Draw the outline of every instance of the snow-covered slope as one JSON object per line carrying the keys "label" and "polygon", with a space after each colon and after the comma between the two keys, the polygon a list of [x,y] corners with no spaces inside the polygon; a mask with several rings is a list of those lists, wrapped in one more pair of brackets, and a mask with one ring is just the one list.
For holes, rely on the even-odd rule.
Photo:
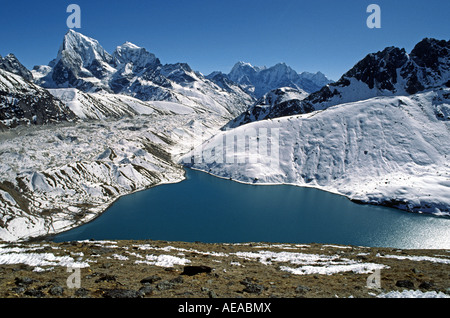
{"label": "snow-covered slope", "polygon": [[159,115],[204,113],[209,112],[215,117],[217,114],[208,109],[201,109],[198,107],[191,107],[178,103],[162,101],[143,101],[126,95],[105,93],[104,92],[96,93],[86,93],[74,88],[67,88],[65,89],[49,89],[48,91],[54,96],[59,99],[79,118],[85,120],[97,120],[116,119],[124,117],[130,117],[142,115]]}
{"label": "snow-covered slope", "polygon": [[46,90],[26,80],[20,76],[0,69],[0,126],[9,128],[24,124],[47,124],[53,122],[68,121],[72,121],[76,120],[76,116],[69,110],[65,106],[62,102],[55,98]]}
{"label": "snow-covered slope", "polygon": [[[237,181],[259,184],[290,184],[318,188],[343,195],[360,202],[385,205],[409,211],[450,215],[450,89],[444,88],[408,96],[381,97],[335,106],[322,111],[255,122],[218,134],[183,158],[182,162],[189,162],[192,167],[222,177],[231,178]],[[236,146],[232,141],[235,135],[242,142],[245,135],[250,137],[249,142]]]}
{"label": "snow-covered slope", "polygon": [[100,120],[110,118],[118,118],[126,116],[132,116],[140,114],[150,114],[154,111],[145,102],[126,96],[112,94],[92,93],[86,93],[74,88],[61,89],[47,89],[51,94],[62,101],[78,118],[85,120],[89,119]]}
{"label": "snow-covered slope", "polygon": [[[227,120],[233,118],[233,115],[225,108],[221,104],[215,103],[212,98],[208,101],[196,103],[193,99],[182,98],[183,103],[178,102],[160,101],[145,101],[126,95],[101,92],[95,93],[86,93],[74,88],[62,88],[60,89],[47,89],[51,94],[60,100],[79,118],[83,120],[101,120],[142,115],[149,115],[192,114],[209,114],[213,117],[220,116]],[[201,106],[206,103],[208,107]]]}
{"label": "snow-covered slope", "polygon": [[32,72],[37,84],[49,89],[64,88],[75,88],[86,93],[95,93],[99,92],[120,94],[130,96],[143,101],[163,101],[179,103],[186,105],[220,112],[224,115],[235,116],[242,112],[246,107],[254,102],[253,98],[237,85],[230,85],[225,89],[209,80],[199,73],[194,71],[185,63],[168,64],[163,65],[156,56],[145,49],[128,42],[120,46],[111,54],[105,51],[97,41],[74,31],[70,30],[65,36],[56,59],[50,62],[48,66],[36,66]]}
{"label": "snow-covered slope", "polygon": [[308,96],[309,94],[303,90],[287,87],[282,87],[275,89],[268,92],[264,96],[257,100],[256,105],[266,105],[273,106],[293,99],[302,100]]}

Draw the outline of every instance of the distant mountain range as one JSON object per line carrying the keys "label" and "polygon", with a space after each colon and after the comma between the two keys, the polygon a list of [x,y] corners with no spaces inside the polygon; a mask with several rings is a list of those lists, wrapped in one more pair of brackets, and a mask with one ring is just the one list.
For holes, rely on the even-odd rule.
{"label": "distant mountain range", "polygon": [[[228,74],[214,72],[206,76],[193,70],[185,63],[163,65],[155,55],[129,42],[117,47],[112,54],[105,51],[98,41],[69,29],[55,58],[47,65],[37,66],[30,72],[11,54],[0,58],[3,84],[2,105],[0,116],[1,127],[12,127],[24,123],[43,123],[56,120],[72,120],[76,118],[86,118],[117,117],[151,112],[144,107],[159,109],[148,101],[164,101],[188,106],[194,111],[214,111],[232,120],[225,127],[230,128],[257,120],[306,113],[327,108],[331,106],[381,96],[409,95],[430,88],[449,84],[450,61],[448,41],[425,38],[419,42],[409,54],[403,49],[392,47],[368,55],[357,63],[336,82],[332,82],[322,73],[298,73],[282,62],[271,67],[259,67],[239,61]],[[33,90],[39,91],[31,104],[28,97]],[[134,105],[140,104],[139,110],[130,106],[130,97]],[[64,93],[59,89],[72,89],[72,93]],[[62,111],[61,98],[68,107]],[[159,104],[160,111],[164,112],[168,110]],[[20,76],[25,82],[14,76]],[[51,99],[48,92],[54,94]],[[86,103],[87,99],[95,102]]]}
{"label": "distant mountain range", "polygon": [[284,63],[280,63],[268,68],[264,67],[253,66],[249,63],[243,62],[237,62],[229,74],[224,74],[220,72],[214,72],[206,77],[216,82],[222,77],[232,81],[241,85],[247,93],[256,98],[260,98],[265,94],[270,91],[278,88],[287,87],[293,88],[310,93],[317,91],[325,85],[334,82],[330,80],[321,72],[313,73],[306,72],[298,73]]}
{"label": "distant mountain range", "polygon": [[99,43],[95,40],[70,29],[65,36],[56,58],[46,66],[37,66],[32,70],[36,83],[45,88],[75,88],[85,93],[121,94],[135,98],[142,101],[169,101],[191,106],[216,109],[221,108],[221,112],[231,115],[235,115],[242,111],[253,100],[236,84],[228,86],[225,90],[205,78],[199,73],[194,71],[185,63],[170,64],[162,65],[159,59],[145,49],[128,42],[120,46],[111,54],[105,51]]}
{"label": "distant mountain range", "polygon": [[[98,118],[106,116],[121,116],[141,113],[128,108],[129,98],[134,98],[136,103],[155,101],[171,102],[191,107],[195,111],[213,111],[232,118],[242,113],[258,99],[270,91],[284,87],[298,90],[302,94],[314,92],[330,82],[322,73],[297,73],[283,62],[271,67],[254,67],[247,63],[240,62],[235,65],[229,74],[215,72],[207,76],[193,70],[185,63],[167,64],[163,65],[155,55],[129,42],[117,47],[113,53],[106,52],[98,41],[70,29],[65,36],[56,57],[46,65],[36,66],[30,71],[23,66],[12,53],[0,60],[0,69],[19,76],[39,87],[51,90],[56,100],[64,96],[64,102],[70,106],[66,111],[81,114],[82,118]],[[32,118],[25,117],[25,122],[21,117],[21,113],[16,111],[14,114],[10,112],[0,114],[0,121],[7,127],[13,127],[20,123],[29,122]],[[107,99],[121,100],[117,109],[109,102],[104,105],[100,105],[105,99],[99,100],[99,94]],[[86,109],[86,99],[98,100]],[[72,93],[63,94],[59,89],[72,89]],[[128,96],[124,102],[122,96]],[[146,106],[153,106],[147,102]],[[71,95],[73,99],[67,99]]]}
{"label": "distant mountain range", "polygon": [[404,49],[389,47],[376,53],[370,53],[347,72],[336,82],[327,84],[317,91],[302,99],[293,100],[289,103],[271,105],[270,109],[252,106],[245,112],[229,123],[227,127],[232,128],[252,121],[306,113],[325,109],[331,106],[363,100],[379,96],[407,96],[428,89],[444,86],[450,87],[450,41],[425,38],[417,44],[409,55]]}

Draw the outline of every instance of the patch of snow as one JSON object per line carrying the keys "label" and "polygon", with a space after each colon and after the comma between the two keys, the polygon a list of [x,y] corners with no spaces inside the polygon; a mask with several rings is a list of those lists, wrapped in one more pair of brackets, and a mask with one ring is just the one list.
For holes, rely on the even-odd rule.
{"label": "patch of snow", "polygon": [[124,261],[129,259],[128,257],[121,255],[117,254],[113,254],[112,256],[113,258],[118,260],[122,260]]}
{"label": "patch of snow", "polygon": [[134,262],[137,264],[143,264],[154,265],[156,266],[169,268],[174,266],[175,265],[185,265],[191,262],[190,260],[169,255],[157,255],[159,256],[151,255],[147,255],[145,256],[146,260],[142,261],[138,260]]}
{"label": "patch of snow", "polygon": [[79,262],[75,261],[72,257],[66,256],[56,256],[51,253],[37,253],[21,252],[15,251],[13,252],[9,249],[4,250],[0,248],[0,264],[8,265],[15,264],[24,264],[35,267],[48,266],[78,267],[82,268],[90,266],[87,262]]}
{"label": "patch of snow", "polygon": [[418,290],[406,290],[402,291],[393,291],[385,293],[380,294],[376,297],[381,298],[450,298],[450,296],[442,292],[430,291],[425,292]]}
{"label": "patch of snow", "polygon": [[380,257],[387,258],[391,258],[403,260],[407,259],[408,260],[416,261],[420,262],[424,261],[437,263],[446,264],[450,264],[450,259],[446,259],[434,257],[424,256],[410,256],[390,255],[382,255],[378,254],[375,256]]}
{"label": "patch of snow", "polygon": [[310,254],[287,252],[280,252],[262,251],[257,252],[237,252],[233,254],[240,258],[249,259],[254,259],[258,260],[263,264],[267,265],[273,262],[288,262],[292,264],[314,264],[320,262],[328,262],[334,260],[338,258],[338,256],[319,255],[315,254]]}
{"label": "patch of snow", "polygon": [[302,266],[297,268],[293,268],[285,266],[281,266],[280,270],[289,272],[293,274],[300,275],[310,275],[314,274],[327,275],[331,275],[342,272],[352,272],[358,274],[365,274],[373,272],[374,270],[386,268],[385,265],[370,263],[356,263],[352,264],[340,264],[336,265],[332,264],[328,264],[321,266]]}

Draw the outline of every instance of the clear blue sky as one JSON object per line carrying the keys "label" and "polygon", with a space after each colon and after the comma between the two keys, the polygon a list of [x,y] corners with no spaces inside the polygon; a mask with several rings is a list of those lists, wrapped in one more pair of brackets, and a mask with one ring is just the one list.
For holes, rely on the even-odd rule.
{"label": "clear blue sky", "polygon": [[[64,35],[67,31],[66,20],[69,15],[66,11],[68,4],[75,3],[81,6],[81,28],[77,31],[94,38],[110,53],[127,40],[143,47],[157,55],[163,63],[186,62],[194,69],[206,74],[216,70],[228,73],[237,61],[245,61],[258,66],[270,66],[280,62],[285,62],[297,71],[321,71],[336,81],[340,76],[368,53],[378,51],[387,46],[403,47],[409,52],[418,41],[425,37],[450,40],[450,1],[446,0],[369,0],[205,0],[128,0],[124,1],[106,0],[61,0],[47,1],[2,0],[0,26],[0,55],[14,53],[25,66],[31,68],[35,65],[46,64],[55,57]],[[366,7],[373,2],[381,7],[382,29],[369,29],[366,25]]]}

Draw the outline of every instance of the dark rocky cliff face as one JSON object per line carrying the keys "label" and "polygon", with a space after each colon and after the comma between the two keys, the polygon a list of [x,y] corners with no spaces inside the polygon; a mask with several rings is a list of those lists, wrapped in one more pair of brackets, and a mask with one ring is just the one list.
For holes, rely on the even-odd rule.
{"label": "dark rocky cliff face", "polygon": [[0,118],[1,126],[11,128],[24,124],[35,124],[39,125],[63,121],[72,121],[76,120],[76,116],[59,100],[53,97],[48,91],[37,86],[17,75],[1,70],[0,71]]}
{"label": "dark rocky cliff face", "polygon": [[402,76],[407,79],[406,89],[408,93],[413,94],[429,87],[435,86],[446,85],[449,79],[450,65],[450,41],[431,39],[427,38],[419,42],[410,53],[410,58],[412,62],[408,63],[401,71]]}
{"label": "dark rocky cliff face", "polygon": [[354,78],[367,84],[370,89],[376,88],[382,90],[386,90],[395,91],[395,85],[398,81],[397,73],[397,69],[401,68],[407,61],[408,57],[405,50],[393,47],[391,47],[383,50],[383,51],[373,54],[368,55],[343,76],[345,78]]}
{"label": "dark rocky cliff face", "polygon": [[11,73],[18,75],[22,77],[28,81],[33,81],[33,77],[31,72],[24,66],[21,64],[14,54],[8,54],[7,56],[3,58],[0,55],[0,69],[2,69]]}

